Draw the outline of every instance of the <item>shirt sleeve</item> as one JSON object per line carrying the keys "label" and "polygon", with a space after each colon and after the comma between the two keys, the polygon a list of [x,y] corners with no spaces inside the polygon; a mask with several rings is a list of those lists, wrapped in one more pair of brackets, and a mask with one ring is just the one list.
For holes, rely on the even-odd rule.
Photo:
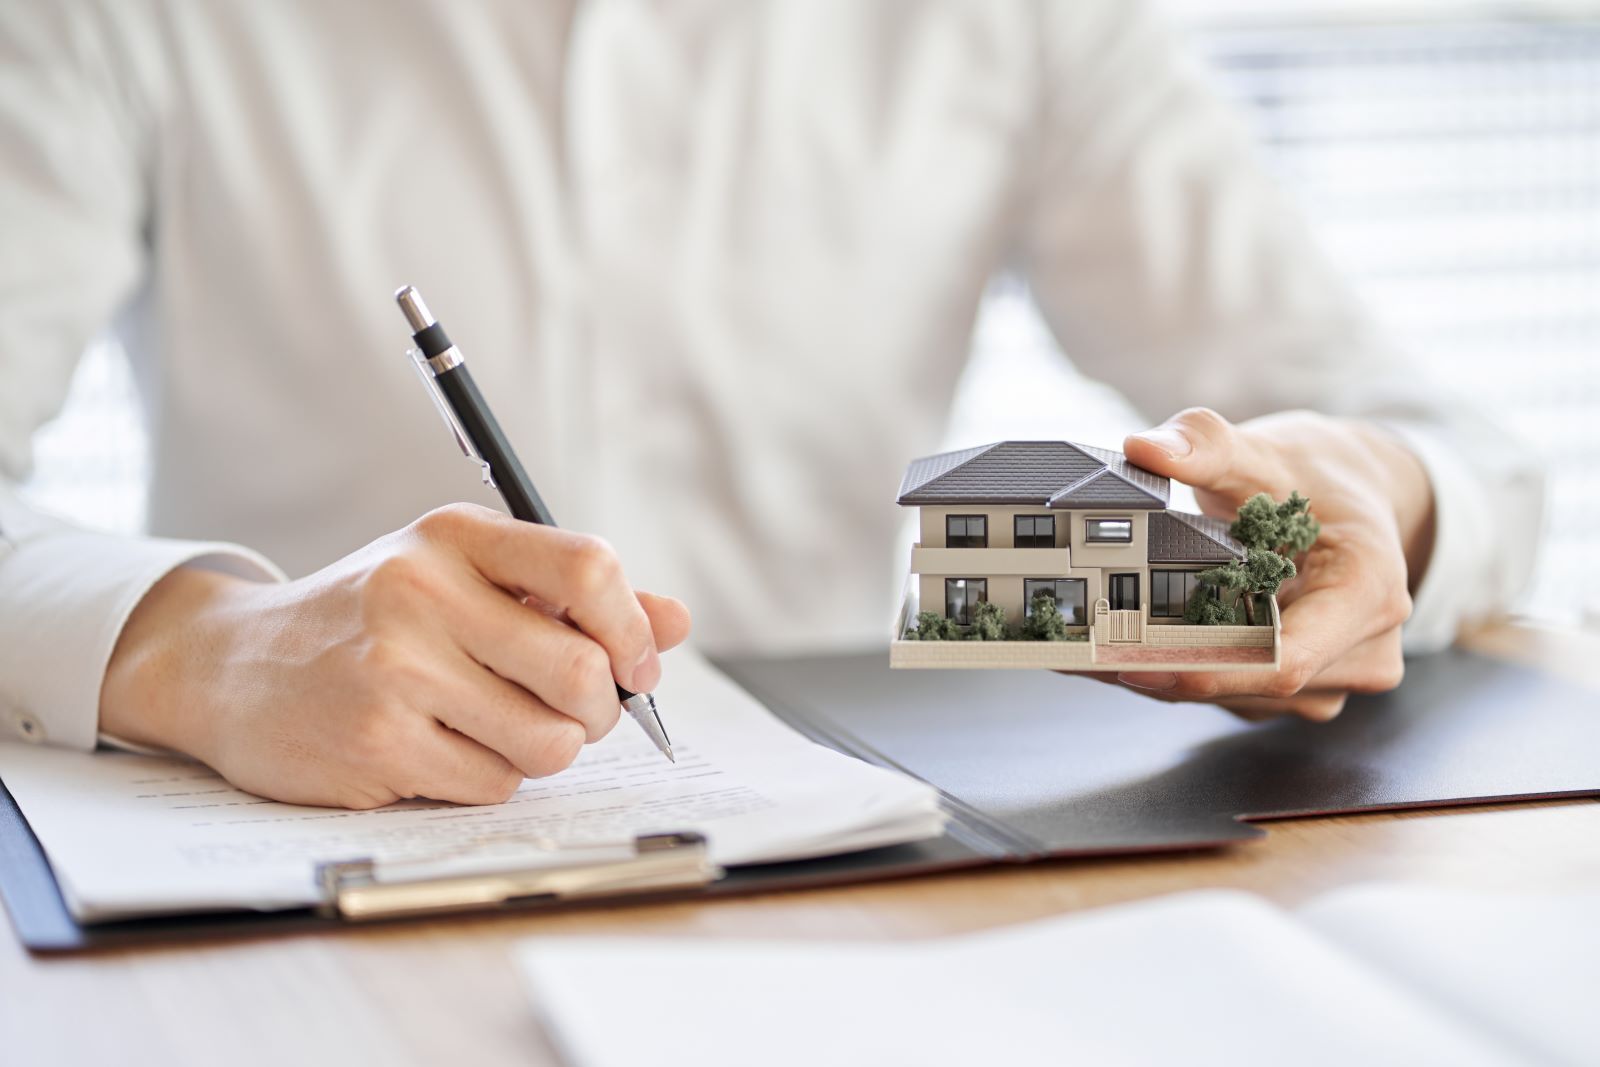
{"label": "shirt sleeve", "polygon": [[282,580],[282,572],[260,555],[236,545],[119,536],[84,530],[23,507],[12,495],[0,496],[0,651],[0,738],[89,749],[98,741],[99,698],[106,667],[128,616],[156,582],[179,566],[201,567],[260,581]]}
{"label": "shirt sleeve", "polygon": [[1383,339],[1267,174],[1243,125],[1172,35],[1139,2],[1104,0],[1090,4],[1039,4],[1038,113],[1017,249],[1044,319],[1077,367],[1121,390],[1148,418],[1160,418],[1188,406],[1209,405],[1235,421],[1295,408],[1370,419],[1388,426],[1417,454],[1429,476],[1435,497],[1436,545],[1418,590],[1406,641],[1416,649],[1446,645],[1464,621],[1508,610],[1531,572],[1542,514],[1543,473],[1531,450]]}
{"label": "shirt sleeve", "polygon": [[80,354],[132,297],[144,277],[147,151],[155,119],[131,72],[137,41],[107,29],[90,3],[0,4],[0,234],[0,469],[0,737],[89,748],[97,741],[99,692],[107,663],[129,613],[155,582],[178,565],[204,566],[265,580],[282,576],[268,561],[241,547],[109,535],[78,528],[25,507],[14,490],[30,468],[32,434],[60,409]]}

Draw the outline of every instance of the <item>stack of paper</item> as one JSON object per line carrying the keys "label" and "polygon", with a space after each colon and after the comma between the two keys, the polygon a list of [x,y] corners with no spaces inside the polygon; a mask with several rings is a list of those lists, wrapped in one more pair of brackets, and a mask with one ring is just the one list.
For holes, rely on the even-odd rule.
{"label": "stack of paper", "polygon": [[314,865],[326,861],[425,857],[473,842],[527,836],[569,843],[619,840],[640,833],[696,830],[708,835],[713,860],[733,865],[833,854],[938,836],[945,822],[934,790],[922,783],[816,746],[781,723],[738,687],[690,652],[669,657],[666,679],[656,692],[679,760],[668,764],[628,719],[563,774],[529,782],[505,805],[479,808],[413,801],[366,813],[285,805],[240,792],[197,763],[117,753],[88,754],[0,743],[0,776],[29,820],[79,921],[205,909],[294,907],[317,902]]}
{"label": "stack of paper", "polygon": [[[554,938],[525,941],[518,952],[537,1008],[572,1067],[631,1067],[636,1064],[738,1067],[942,1065],[1182,1064],[1479,1065],[1600,1063],[1600,1026],[1592,1006],[1600,981],[1600,897],[1502,898],[1432,890],[1371,887],[1332,893],[1291,914],[1246,893],[1195,893],[941,941],[893,944],[841,944]],[[626,1026],[618,1026],[618,1005],[626,1005]]]}

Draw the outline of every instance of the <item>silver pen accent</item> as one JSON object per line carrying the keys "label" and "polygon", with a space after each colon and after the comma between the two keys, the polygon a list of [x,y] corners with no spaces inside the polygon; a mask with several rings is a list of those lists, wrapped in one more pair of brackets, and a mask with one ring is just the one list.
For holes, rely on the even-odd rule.
{"label": "silver pen accent", "polygon": [[622,706],[661,752],[672,762],[676,763],[672,746],[659,716],[653,695],[642,693],[632,695],[622,701]]}

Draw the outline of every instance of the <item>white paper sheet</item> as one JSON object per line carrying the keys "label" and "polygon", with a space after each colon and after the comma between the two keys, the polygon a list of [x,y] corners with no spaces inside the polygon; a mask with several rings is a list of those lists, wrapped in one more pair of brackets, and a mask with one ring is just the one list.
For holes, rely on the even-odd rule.
{"label": "white paper sheet", "polygon": [[[941,1065],[1193,1064],[1400,1065],[1526,1064],[1527,1057],[1469,1019],[1455,1017],[1403,981],[1361,962],[1265,901],[1245,894],[1206,891],[956,938],[909,943],[721,942],[656,939],[543,938],[522,942],[518,955],[537,1009],[571,1066],[800,1067],[937,1067]],[[626,1005],[626,1026],[618,1026],[618,1004]]]}
{"label": "white paper sheet", "polygon": [[709,837],[713,858],[726,865],[830,853],[935,836],[944,824],[933,789],[921,783],[832,752],[797,735],[700,658],[684,651],[669,657],[666,679],[656,693],[679,760],[668,764],[627,718],[565,773],[529,782],[505,805],[475,807],[411,801],[368,813],[285,805],[239,792],[199,764],[120,753],[85,754],[17,744],[0,744],[0,773],[43,845],[78,919],[87,921],[128,915],[227,907],[278,908],[314,902],[313,868],[317,862],[365,857],[404,858],[450,849],[485,836],[536,835],[566,842],[608,841],[647,831],[701,830]]}
{"label": "white paper sheet", "polygon": [[[1600,893],[1532,894],[1471,892],[1421,886],[1363,885],[1327,894],[1298,909],[1300,919],[1349,953],[1421,990],[1439,1007],[1533,1053],[1528,1059],[1542,1063],[1592,1065],[1600,1061]],[[1600,859],[1600,849],[1573,841]]]}

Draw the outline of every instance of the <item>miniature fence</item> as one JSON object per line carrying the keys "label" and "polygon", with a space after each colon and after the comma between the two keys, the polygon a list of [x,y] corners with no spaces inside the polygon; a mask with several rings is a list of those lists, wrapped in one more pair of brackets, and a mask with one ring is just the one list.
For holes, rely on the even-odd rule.
{"label": "miniature fence", "polygon": [[1144,640],[1146,629],[1141,611],[1111,610],[1106,599],[1102,598],[1095,601],[1091,631],[1094,643],[1100,644],[1121,643],[1138,643]]}
{"label": "miniature fence", "polygon": [[1145,644],[1153,646],[1204,646],[1273,647],[1275,630],[1270,626],[1210,626],[1188,625],[1152,625],[1145,630]]}

